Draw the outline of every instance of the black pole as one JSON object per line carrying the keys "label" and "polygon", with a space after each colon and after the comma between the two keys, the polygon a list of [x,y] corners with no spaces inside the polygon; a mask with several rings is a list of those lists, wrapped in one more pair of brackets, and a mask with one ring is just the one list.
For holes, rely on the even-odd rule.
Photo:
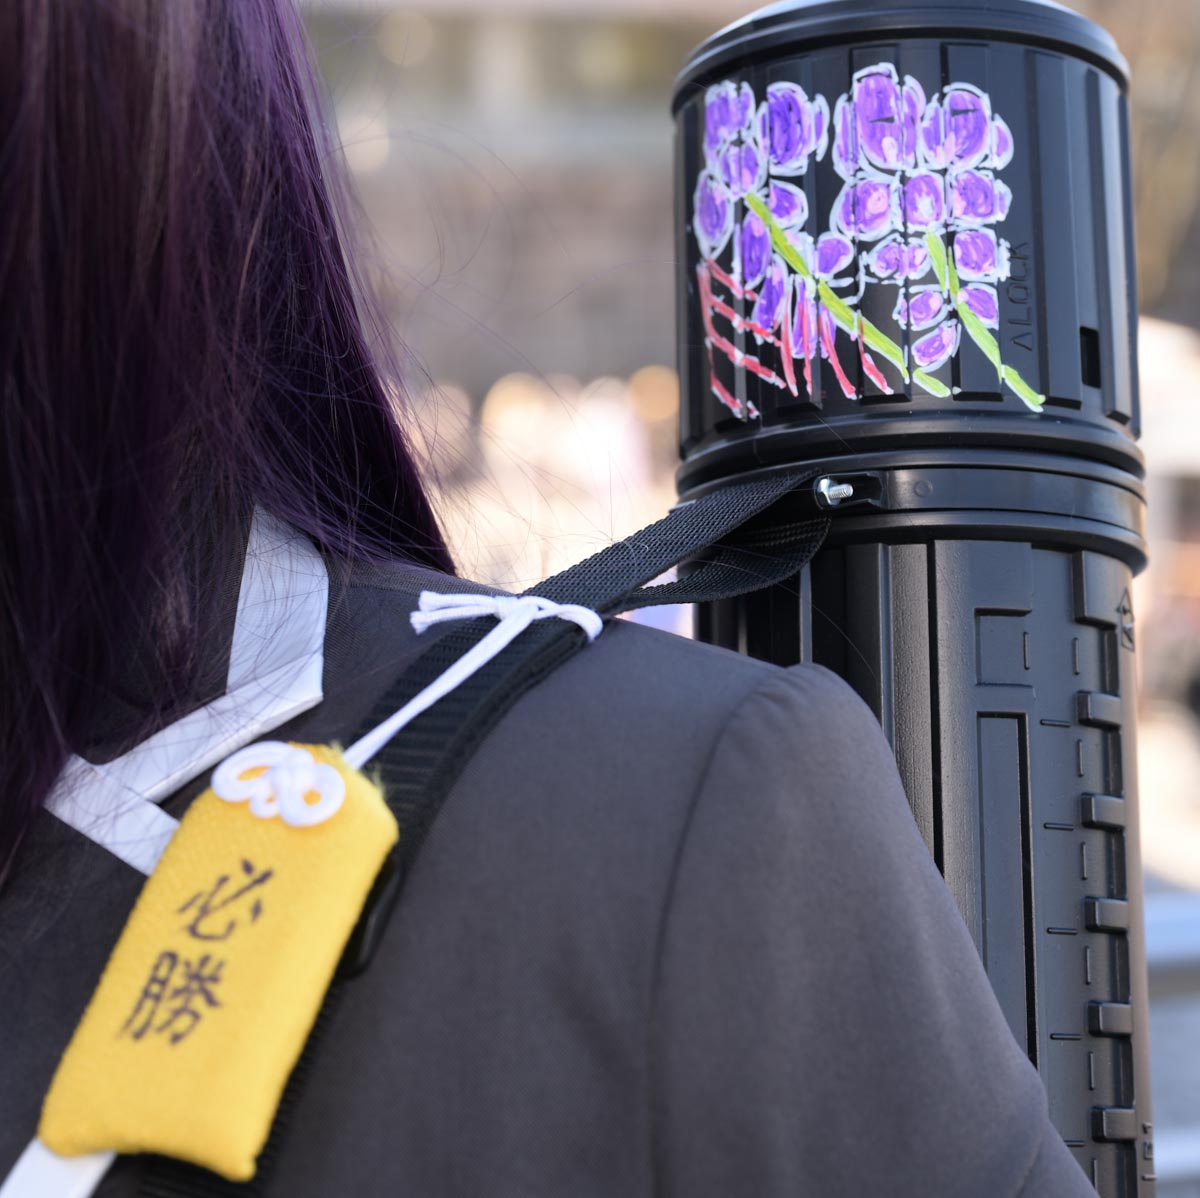
{"label": "black pole", "polygon": [[1142,460],[1139,452],[1125,64],[1107,34],[1078,15],[1037,0],[918,0],[910,5],[828,0],[774,5],[716,35],[696,51],[675,89],[680,366],[683,385],[681,495],[692,496],[732,478],[803,464],[819,465],[826,482],[777,518],[825,505],[835,516],[827,547],[797,581],[701,611],[700,636],[784,664],[812,659],[841,673],[873,707],[893,745],[916,820],[970,927],[1012,1031],[1044,1076],[1055,1124],[1104,1198],[1154,1193],[1135,759],[1132,575],[1144,565]]}

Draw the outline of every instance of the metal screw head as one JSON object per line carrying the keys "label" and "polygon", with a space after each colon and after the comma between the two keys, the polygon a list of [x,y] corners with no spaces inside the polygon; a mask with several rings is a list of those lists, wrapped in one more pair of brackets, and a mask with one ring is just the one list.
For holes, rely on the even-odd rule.
{"label": "metal screw head", "polygon": [[843,482],[838,482],[828,477],[822,477],[816,482],[814,490],[823,506],[834,507],[854,496],[854,488],[852,484]]}

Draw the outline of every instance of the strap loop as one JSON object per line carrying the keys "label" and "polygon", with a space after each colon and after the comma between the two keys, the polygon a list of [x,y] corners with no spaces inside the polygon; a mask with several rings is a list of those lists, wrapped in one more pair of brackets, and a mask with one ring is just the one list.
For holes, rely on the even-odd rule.
{"label": "strap loop", "polygon": [[413,628],[419,635],[435,624],[452,620],[495,617],[500,621],[487,634],[409,701],[346,750],[345,761],[358,770],[377,753],[406,725],[464,682],[498,655],[535,621],[551,617],[560,618],[579,625],[591,643],[603,630],[603,619],[594,611],[578,604],[561,604],[533,595],[516,597],[478,594],[450,594],[422,592],[418,608],[410,617]]}
{"label": "strap loop", "polygon": [[420,594],[418,610],[412,613],[410,619],[415,632],[422,633],[435,624],[455,619],[494,616],[503,621],[515,616],[516,612],[532,611],[532,619],[551,617],[563,618],[579,625],[587,634],[589,642],[593,640],[602,632],[603,618],[592,609],[576,604],[562,604],[534,595],[510,596],[505,595],[447,594],[427,591]]}

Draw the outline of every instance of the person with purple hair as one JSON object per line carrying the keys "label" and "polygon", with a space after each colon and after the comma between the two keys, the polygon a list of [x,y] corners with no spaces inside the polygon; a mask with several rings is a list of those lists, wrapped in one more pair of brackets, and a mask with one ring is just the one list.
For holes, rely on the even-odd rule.
{"label": "person with purple hair", "polygon": [[[222,758],[260,739],[346,743],[422,647],[410,619],[422,591],[464,592],[408,445],[398,361],[347,244],[343,184],[292,0],[8,0],[0,9],[0,1174],[8,1198],[56,1068],[160,848]],[[251,1188],[162,1189],[153,1157],[111,1155],[80,1194],[232,1193],[478,1196],[983,1195],[1066,1196],[1093,1193],[1047,1118],[1044,1089],[1008,1031],[959,915],[913,824],[888,747],[869,710],[842,681],[818,667],[779,668],[620,622],[505,713],[457,779],[366,974],[352,982],[290,1115],[270,1172]],[[212,895],[183,905],[194,929],[211,912]],[[136,1026],[182,1041],[191,1022]],[[748,122],[731,92],[727,119]],[[247,860],[245,890],[265,879]]]}

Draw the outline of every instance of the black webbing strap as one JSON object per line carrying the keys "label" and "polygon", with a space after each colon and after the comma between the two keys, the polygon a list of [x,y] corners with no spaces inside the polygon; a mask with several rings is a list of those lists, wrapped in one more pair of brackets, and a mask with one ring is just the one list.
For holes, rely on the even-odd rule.
{"label": "black webbing strap", "polygon": [[[384,796],[400,827],[399,844],[381,871],[297,1065],[285,1089],[272,1131],[252,1182],[234,1185],[207,1171],[163,1157],[148,1158],[140,1192],[146,1198],[230,1198],[264,1194],[295,1102],[312,1067],[345,983],[366,966],[436,816],[459,774],[486,736],[519,697],[588,643],[579,626],[555,618],[536,621],[490,662],[412,722],[380,752],[375,762]],[[755,520],[786,494],[800,490],[816,472],[791,472],[729,485],[673,509],[666,517],[527,592],[561,603],[581,604],[607,616],[653,604],[702,602],[745,594],[793,577],[818,550],[828,528],[828,518],[815,515],[786,526],[755,527]],[[370,714],[359,734],[374,728],[442,674],[495,625],[492,619],[481,618],[450,625],[386,692]],[[689,566],[679,579],[656,586],[644,585],[685,560]]]}

